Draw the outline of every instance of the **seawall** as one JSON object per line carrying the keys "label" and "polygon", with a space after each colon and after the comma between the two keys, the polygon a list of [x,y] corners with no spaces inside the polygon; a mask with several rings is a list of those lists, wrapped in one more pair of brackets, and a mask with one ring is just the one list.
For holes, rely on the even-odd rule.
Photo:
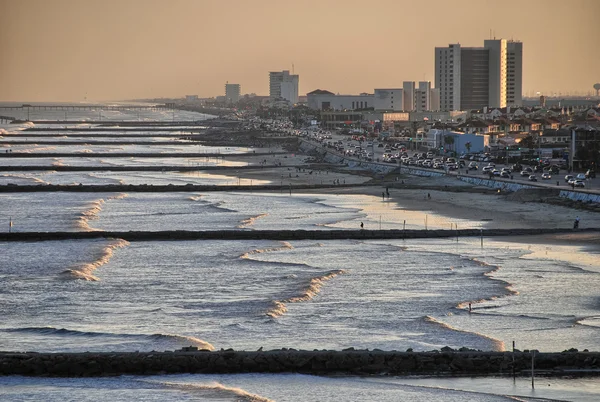
{"label": "seawall", "polygon": [[470,237],[521,236],[578,232],[598,232],[600,228],[589,228],[576,230],[568,228],[552,228],[538,229],[525,228],[521,229],[482,229],[436,230],[225,230],[187,231],[183,230],[163,231],[99,231],[47,232],[0,232],[0,241],[35,241],[110,238],[119,238],[131,241],[165,241],[188,240],[273,240],[280,241],[303,240],[348,240],[407,239]]}
{"label": "seawall", "polygon": [[[365,375],[384,374],[394,375],[423,374],[469,374],[474,375],[497,374],[530,374],[532,353],[526,352],[502,352],[454,351],[443,348],[441,352],[417,352],[375,351],[347,349],[342,351],[304,351],[289,349],[256,352],[225,350],[212,352],[191,350],[196,348],[184,348],[183,351],[170,352],[124,353],[14,353],[6,352],[0,353],[0,375],[80,377],[89,377],[123,375],[155,375],[185,373],[215,374],[220,373],[284,373]],[[600,352],[537,353],[535,355],[535,369],[546,374],[564,375],[575,372],[579,374],[583,372],[600,375]]]}

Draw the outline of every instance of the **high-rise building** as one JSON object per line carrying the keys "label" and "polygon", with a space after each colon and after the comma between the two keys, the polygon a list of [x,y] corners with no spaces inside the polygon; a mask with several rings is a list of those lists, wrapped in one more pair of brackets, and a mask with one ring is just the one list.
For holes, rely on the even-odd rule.
{"label": "high-rise building", "polygon": [[440,90],[437,88],[432,88],[430,92],[430,111],[439,111],[440,109]]}
{"label": "high-rise building", "polygon": [[503,39],[484,40],[484,48],[488,49],[489,65],[489,89],[488,94],[489,98],[487,106],[497,108],[501,108],[506,107],[507,95],[507,41]]}
{"label": "high-rise building", "polygon": [[286,70],[279,72],[269,72],[269,95],[271,102],[282,98],[286,100],[291,104],[294,104],[298,102],[298,98],[299,76],[291,74],[288,70]]}
{"label": "high-rise building", "polygon": [[240,98],[241,91],[241,87],[240,84],[232,84],[226,83],[225,86],[225,97],[226,103],[231,103],[233,104],[238,102]]}
{"label": "high-rise building", "polygon": [[461,110],[460,100],[461,86],[461,49],[460,44],[451,44],[446,48],[435,47],[435,88],[440,89],[440,108],[445,111],[456,110]]}
{"label": "high-rise building", "polygon": [[446,48],[435,47],[435,87],[440,90],[440,109],[445,111],[452,110],[459,110],[480,109],[486,106],[493,107],[503,107],[522,103],[522,42],[508,42],[503,39],[484,40],[484,47],[463,47],[459,44],[451,44]]}
{"label": "high-rise building", "polygon": [[459,71],[461,76],[460,92],[458,97],[459,99],[460,110],[464,110],[479,109],[488,105],[490,98],[490,85],[489,62],[489,49],[479,48],[461,48],[460,56],[461,60],[461,67]]}
{"label": "high-rise building", "polygon": [[427,111],[431,110],[431,103],[430,99],[431,87],[431,81],[422,81],[418,83],[418,88],[415,93],[415,107],[416,111]]}
{"label": "high-rise building", "polygon": [[514,41],[507,41],[507,106],[522,106],[523,102],[522,97],[522,78],[523,46],[522,42]]}
{"label": "high-rise building", "polygon": [[403,111],[415,111],[415,81],[403,81]]}

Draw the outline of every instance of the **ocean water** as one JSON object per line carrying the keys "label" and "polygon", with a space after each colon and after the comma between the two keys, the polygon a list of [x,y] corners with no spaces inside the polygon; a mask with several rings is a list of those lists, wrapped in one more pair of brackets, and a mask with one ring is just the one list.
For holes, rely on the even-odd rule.
{"label": "ocean water", "polygon": [[[0,350],[29,351],[127,351],[174,350],[191,344],[203,348],[249,350],[282,348],[311,349],[376,348],[391,350],[426,350],[463,346],[484,350],[506,350],[515,341],[517,348],[556,352],[573,347],[600,351],[599,256],[595,250],[574,244],[545,244],[535,237],[514,239],[453,239],[362,241],[172,241],[128,242],[119,239],[0,243]],[[7,193],[0,195],[0,231],[7,231],[10,218],[13,231],[321,229],[358,230],[361,221],[367,229],[478,228],[494,224],[408,210],[400,202],[388,201],[372,196],[280,192],[132,193]],[[541,379],[534,391],[526,379],[482,378],[319,377],[299,375],[189,375],[84,379],[0,377],[0,400],[157,400],[344,401],[353,400],[418,401],[599,400],[600,390],[597,379]],[[151,172],[1,172],[0,182],[37,183],[237,184],[238,178],[211,173],[186,174]],[[57,146],[75,152],[122,151],[121,147]],[[83,159],[47,158],[42,162],[81,163]],[[109,163],[144,163],[136,160],[110,158]],[[122,149],[151,149],[133,144]],[[158,156],[151,163],[171,162]],[[87,162],[101,164],[91,154]]]}

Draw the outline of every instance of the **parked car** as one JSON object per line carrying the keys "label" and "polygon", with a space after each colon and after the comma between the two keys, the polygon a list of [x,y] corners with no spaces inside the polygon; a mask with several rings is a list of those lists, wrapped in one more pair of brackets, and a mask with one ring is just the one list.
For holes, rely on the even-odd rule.
{"label": "parked car", "polygon": [[530,175],[528,178],[529,181],[535,181],[533,182],[537,181],[537,179],[535,175]]}
{"label": "parked car", "polygon": [[467,170],[477,170],[478,168],[477,164],[474,162],[470,162],[467,168]]}
{"label": "parked car", "polygon": [[579,187],[584,188],[585,186],[585,182],[582,180],[575,180],[573,184],[575,188],[576,187]]}
{"label": "parked car", "polygon": [[541,176],[541,177],[543,180],[547,180],[551,179],[551,174],[549,173],[543,173]]}
{"label": "parked car", "polygon": [[567,181],[567,183],[575,178],[574,177],[573,175],[572,175],[566,175],[564,179],[566,183]]}

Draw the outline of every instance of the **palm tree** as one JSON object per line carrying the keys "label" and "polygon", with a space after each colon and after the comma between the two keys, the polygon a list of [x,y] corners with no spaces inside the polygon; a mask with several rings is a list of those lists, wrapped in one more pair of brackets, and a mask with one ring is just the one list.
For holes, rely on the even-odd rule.
{"label": "palm tree", "polygon": [[454,137],[452,136],[444,136],[444,143],[450,147],[448,148],[453,148],[454,142]]}

